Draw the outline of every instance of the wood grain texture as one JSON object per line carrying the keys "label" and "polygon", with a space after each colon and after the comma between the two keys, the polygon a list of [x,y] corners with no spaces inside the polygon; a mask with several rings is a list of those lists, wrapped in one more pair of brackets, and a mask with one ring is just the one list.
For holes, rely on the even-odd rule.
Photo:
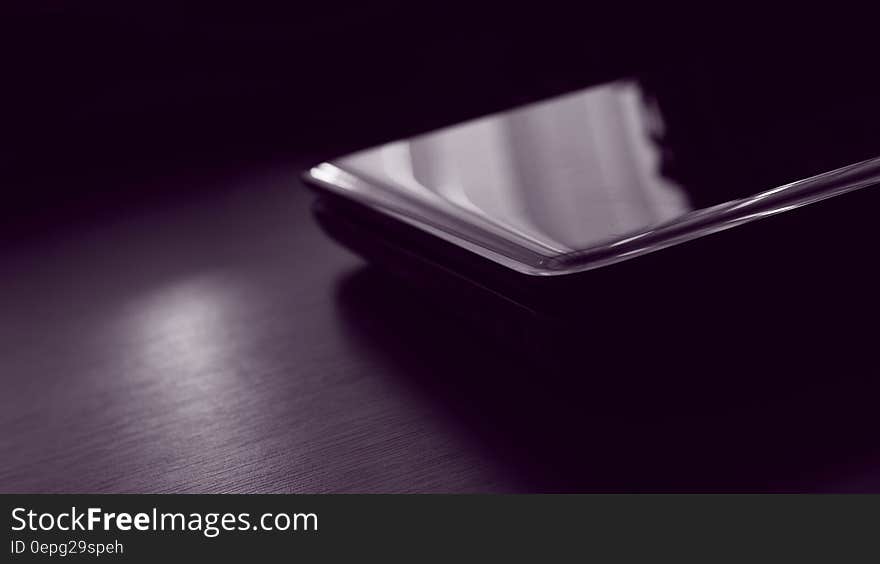
{"label": "wood grain texture", "polygon": [[[335,296],[340,283],[363,264],[320,234],[308,214],[311,197],[298,182],[299,162],[230,173],[162,178],[162,190],[180,195],[115,214],[112,220],[79,224],[5,253],[0,280],[0,382],[0,492],[265,492],[498,491],[516,487],[497,463],[473,445],[467,435],[387,373],[392,370],[348,333]],[[188,190],[196,182],[208,190]]]}

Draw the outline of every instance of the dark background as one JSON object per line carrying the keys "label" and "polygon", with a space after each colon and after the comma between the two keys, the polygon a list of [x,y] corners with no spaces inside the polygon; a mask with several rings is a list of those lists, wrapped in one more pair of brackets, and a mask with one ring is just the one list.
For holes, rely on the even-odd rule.
{"label": "dark background", "polygon": [[[630,411],[603,410],[585,420],[577,389],[541,383],[477,332],[388,280],[325,238],[314,226],[299,172],[321,159],[638,71],[651,71],[658,92],[667,81],[694,85],[677,89],[669,110],[728,108],[726,159],[689,169],[703,175],[724,169],[730,182],[757,174],[769,184],[788,180],[746,165],[741,148],[795,163],[805,175],[849,162],[840,139],[854,130],[840,125],[835,108],[859,106],[870,124],[877,85],[870,35],[862,33],[857,15],[747,14],[674,12],[637,6],[473,5],[390,2],[363,4],[278,4],[232,8],[184,3],[36,2],[10,8],[2,24],[3,76],[0,140],[0,232],[0,375],[4,387],[0,420],[0,486],[4,491],[137,492],[465,491],[872,490],[874,407],[865,394],[838,393],[832,406],[823,387],[761,401],[710,401],[683,415],[629,417]],[[817,116],[792,129],[780,109]],[[710,123],[678,119],[679,131],[698,133]],[[854,143],[858,154],[869,156],[871,143]],[[874,129],[865,127],[857,140],[872,142]]]}
{"label": "dark background", "polygon": [[[734,64],[729,82],[709,88],[698,79],[677,76],[694,82],[694,97],[684,107],[716,98],[735,124],[745,114],[753,125],[770,114],[754,97],[782,96],[802,105],[826,103],[816,89],[833,89],[844,83],[852,92],[876,86],[872,71],[872,42],[866,21],[856,13],[778,9],[700,11],[632,4],[542,4],[382,2],[362,3],[265,2],[249,7],[185,2],[131,3],[58,1],[17,4],[7,9],[2,26],[3,74],[0,175],[11,216],[32,215],[60,205],[93,206],[82,198],[106,199],[101,179],[113,174],[132,179],[179,167],[294,154],[317,160],[647,69],[665,69],[689,59],[704,70]],[[803,136],[801,131],[786,131],[789,140]],[[742,135],[757,136],[743,125]],[[136,197],[130,189],[120,198]]]}
{"label": "dark background", "polygon": [[[623,18],[622,12],[595,13],[586,23],[575,11],[544,10],[404,2],[263,4],[254,8],[198,7],[190,3],[126,5],[104,2],[73,5],[61,2],[26,8],[7,21],[2,162],[4,171],[26,176],[65,169],[64,177],[89,168],[131,174],[186,163],[292,152],[313,155],[335,154],[571,89],[627,71],[637,57],[653,56],[650,41],[641,36],[645,21]],[[31,199],[38,207],[59,194],[34,195]]]}

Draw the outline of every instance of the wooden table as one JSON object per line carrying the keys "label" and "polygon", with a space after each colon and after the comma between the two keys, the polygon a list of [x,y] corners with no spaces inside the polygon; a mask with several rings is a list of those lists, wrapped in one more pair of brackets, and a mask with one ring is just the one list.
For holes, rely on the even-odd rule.
{"label": "wooden table", "polygon": [[[181,193],[130,209],[115,209],[113,220],[79,223],[7,251],[0,267],[0,350],[3,391],[0,401],[0,490],[43,492],[307,492],[352,491],[492,491],[516,489],[518,480],[474,442],[467,431],[411,387],[404,369],[369,347],[347,320],[346,288],[369,277],[361,261],[324,238],[309,217],[310,196],[297,179],[302,162],[155,179],[158,192]],[[210,189],[191,196],[193,182]]]}
{"label": "wooden table", "polygon": [[311,198],[297,177],[308,161],[296,158],[162,173],[141,179],[107,178],[110,196],[61,209],[41,220],[29,219],[27,234],[4,248],[0,271],[0,492],[485,492],[540,491],[794,490],[848,491],[876,489],[873,400],[830,408],[822,393],[776,403],[758,419],[750,406],[732,406],[693,416],[686,427],[695,434],[663,435],[662,420],[631,422],[624,416],[575,417],[581,398],[555,387],[559,374],[518,377],[498,346],[488,345],[474,329],[438,314],[432,307],[323,236],[309,214]]}

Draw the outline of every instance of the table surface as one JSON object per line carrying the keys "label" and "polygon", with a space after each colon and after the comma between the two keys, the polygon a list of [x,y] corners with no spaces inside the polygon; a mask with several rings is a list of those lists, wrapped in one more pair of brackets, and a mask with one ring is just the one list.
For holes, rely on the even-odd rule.
{"label": "table surface", "polygon": [[[90,217],[8,246],[0,263],[0,382],[0,490],[7,492],[313,492],[466,492],[664,490],[683,484],[710,489],[761,489],[760,477],[738,482],[735,468],[725,475],[707,476],[699,463],[701,444],[682,442],[678,460],[638,459],[616,478],[590,470],[631,446],[592,440],[611,431],[595,420],[588,429],[545,422],[554,406],[531,406],[528,392],[502,393],[505,373],[496,350],[479,345],[465,327],[434,319],[430,310],[321,233],[308,212],[312,196],[297,179],[305,162],[280,162],[170,174],[118,188],[164,195],[123,204],[100,218]],[[834,491],[873,489],[864,458],[844,471],[837,470],[805,487]],[[748,447],[730,447],[735,456],[748,456]]]}
{"label": "table surface", "polygon": [[[43,492],[180,492],[493,491],[517,488],[516,479],[472,441],[467,430],[456,424],[409,385],[405,369],[371,348],[346,319],[352,297],[341,296],[365,274],[362,261],[325,238],[309,215],[311,196],[297,179],[303,164],[295,162],[217,173],[191,173],[154,180],[166,194],[178,183],[179,195],[116,211],[108,221],[88,221],[6,252],[0,268],[0,350],[3,390],[0,400],[0,490]],[[209,188],[192,195],[192,182]]]}

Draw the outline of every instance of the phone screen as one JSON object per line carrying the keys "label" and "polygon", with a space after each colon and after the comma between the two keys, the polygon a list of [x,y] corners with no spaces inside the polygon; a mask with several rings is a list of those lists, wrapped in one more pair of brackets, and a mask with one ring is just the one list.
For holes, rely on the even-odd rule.
{"label": "phone screen", "polygon": [[[551,99],[349,155],[312,169],[312,177],[342,192],[474,250],[530,274],[553,273],[554,259],[594,253],[574,269],[603,263],[595,257],[614,255],[609,249],[629,239],[650,238],[672,225],[676,234],[688,229],[701,210],[730,209],[730,204],[821,173],[880,156],[880,90],[871,76],[854,75],[836,65],[836,75],[819,77],[815,61],[793,59],[762,62],[683,61]],[[857,173],[859,188],[871,182],[878,166]],[[635,252],[624,246],[618,255]]]}

